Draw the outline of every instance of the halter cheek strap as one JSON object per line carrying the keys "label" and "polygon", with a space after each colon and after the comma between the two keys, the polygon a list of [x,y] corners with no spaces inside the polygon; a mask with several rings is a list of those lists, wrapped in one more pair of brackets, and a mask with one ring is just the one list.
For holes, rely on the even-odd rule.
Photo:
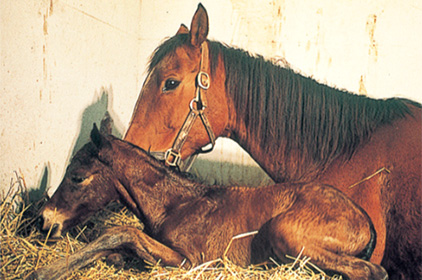
{"label": "halter cheek strap", "polygon": [[[164,160],[168,166],[178,166],[184,170],[188,170],[191,166],[198,153],[208,153],[215,147],[215,136],[207,117],[205,110],[207,107],[206,92],[210,85],[210,78],[207,72],[209,68],[208,57],[209,54],[207,42],[206,41],[201,44],[201,55],[200,70],[196,78],[196,94],[189,104],[190,110],[180,130],[177,135],[172,147],[163,154],[162,152],[151,152],[152,155],[159,159]],[[192,156],[187,163],[184,163],[182,168],[181,150],[195,121],[199,116],[207,132],[210,142],[205,148],[203,147]]]}

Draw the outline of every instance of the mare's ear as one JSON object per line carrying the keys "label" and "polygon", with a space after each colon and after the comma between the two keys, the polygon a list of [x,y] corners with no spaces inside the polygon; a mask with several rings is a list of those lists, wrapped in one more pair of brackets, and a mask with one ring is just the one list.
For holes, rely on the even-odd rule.
{"label": "mare's ear", "polygon": [[208,33],[209,29],[209,25],[208,16],[206,11],[200,2],[191,22],[190,35],[190,41],[192,45],[198,47],[206,40]]}
{"label": "mare's ear", "polygon": [[176,34],[176,35],[183,34],[189,34],[189,30],[188,27],[183,24],[182,23],[178,30]]}
{"label": "mare's ear", "polygon": [[113,134],[112,133],[112,128],[113,120],[107,110],[101,122],[100,129],[100,133],[107,135]]}
{"label": "mare's ear", "polygon": [[94,122],[93,128],[90,135],[92,143],[94,144],[97,150],[97,155],[100,160],[106,163],[111,163],[112,156],[111,158],[110,154],[111,148],[110,140],[107,139],[98,129],[95,123]]}

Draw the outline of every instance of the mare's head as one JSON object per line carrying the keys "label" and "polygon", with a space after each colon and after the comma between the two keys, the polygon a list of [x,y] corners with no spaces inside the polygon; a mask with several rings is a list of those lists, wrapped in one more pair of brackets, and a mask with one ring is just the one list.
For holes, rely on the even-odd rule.
{"label": "mare's head", "polygon": [[[208,102],[205,111],[214,134],[218,137],[223,134],[229,122],[229,103],[226,96],[224,66],[221,58],[210,55],[202,55],[205,43],[207,48],[210,43],[207,39],[208,31],[208,15],[201,3],[193,17],[190,30],[184,24],[180,27],[176,35],[166,41],[156,49],[150,61],[149,72],[142,89],[133,114],[130,126],[125,137],[126,140],[146,150],[153,152],[163,152],[171,148],[190,110],[190,103],[196,95],[197,78],[200,68],[210,76],[210,87],[202,92]],[[181,155],[183,159],[191,155],[201,147],[206,145],[211,141],[201,121],[197,118],[181,151]]]}
{"label": "mare's head", "polygon": [[108,164],[105,150],[109,148],[104,142],[108,137],[101,135],[95,125],[91,133],[91,142],[87,144],[78,151],[67,168],[64,178],[54,194],[41,211],[41,228],[43,232],[47,232],[51,230],[50,237],[58,237],[66,230],[82,222],[112,201],[118,199],[118,194],[116,187],[119,183]]}

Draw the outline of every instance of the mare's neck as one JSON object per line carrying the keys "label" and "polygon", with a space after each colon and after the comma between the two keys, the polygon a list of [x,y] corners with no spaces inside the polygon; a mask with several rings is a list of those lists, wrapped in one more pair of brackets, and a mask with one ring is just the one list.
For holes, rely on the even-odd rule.
{"label": "mare's neck", "polygon": [[238,84],[251,85],[252,91],[247,87],[242,91],[234,87],[229,91],[236,112],[235,123],[232,127],[231,137],[236,141],[248,152],[275,181],[279,182],[310,181],[314,180],[319,176],[336,160],[346,161],[352,157],[358,147],[367,142],[377,128],[404,117],[410,113],[408,102],[398,99],[379,100],[357,95],[321,84],[312,79],[304,77],[289,70],[274,66],[268,62],[257,60],[262,64],[260,68],[266,69],[267,75],[254,75],[254,71]]}
{"label": "mare's neck", "polygon": [[[229,124],[224,135],[230,137],[240,144],[261,166],[276,182],[291,181],[312,181],[336,160],[347,160],[351,158],[358,147],[367,141],[378,127],[404,117],[410,113],[407,101],[396,99],[378,100],[360,96],[319,83],[311,78],[303,76],[287,68],[280,67],[259,56],[254,56],[243,50],[232,48],[216,42],[210,42],[210,53],[213,61],[223,60],[225,70],[225,90],[229,99]],[[217,63],[213,63],[211,73],[216,72]]]}
{"label": "mare's neck", "polygon": [[[235,128],[230,133],[229,137],[240,145],[255,161],[275,182],[284,182],[289,181],[293,179],[289,170],[281,170],[279,162],[280,163],[284,158],[280,156],[268,153],[268,150],[261,148],[261,144],[260,139],[248,136],[245,129],[239,129]],[[266,145],[272,145],[277,143],[269,143]]]}

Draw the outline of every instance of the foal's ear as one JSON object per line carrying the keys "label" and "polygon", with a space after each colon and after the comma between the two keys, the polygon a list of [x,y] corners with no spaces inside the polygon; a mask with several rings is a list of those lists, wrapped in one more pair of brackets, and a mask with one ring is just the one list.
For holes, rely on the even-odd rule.
{"label": "foal's ear", "polygon": [[111,147],[110,140],[109,140],[99,131],[98,130],[97,126],[94,122],[94,126],[91,131],[91,140],[94,144],[97,149],[97,155],[99,160],[105,163],[110,164],[112,160],[111,151]]}
{"label": "foal's ear", "polygon": [[189,30],[188,27],[183,24],[182,23],[178,30],[176,34],[176,35],[183,34],[189,34]]}
{"label": "foal's ear", "polygon": [[199,3],[198,7],[194,15],[191,23],[190,34],[190,41],[193,46],[199,47],[206,39],[208,34],[209,28],[209,22],[207,13],[205,9],[201,3]]}
{"label": "foal's ear", "polygon": [[93,128],[91,132],[91,139],[92,143],[96,146],[97,150],[98,158],[102,161],[109,163],[111,158],[108,156],[108,152],[111,147],[109,140],[99,131],[95,123],[94,122]]}
{"label": "foal's ear", "polygon": [[100,132],[103,134],[109,135],[112,134],[112,127],[113,121],[108,111],[107,110],[101,122],[100,128]]}
{"label": "foal's ear", "polygon": [[91,140],[95,145],[96,147],[100,149],[101,148],[103,144],[103,140],[104,136],[102,135],[98,129],[96,124],[94,122],[93,127],[93,129],[91,131],[91,135],[90,133]]}

